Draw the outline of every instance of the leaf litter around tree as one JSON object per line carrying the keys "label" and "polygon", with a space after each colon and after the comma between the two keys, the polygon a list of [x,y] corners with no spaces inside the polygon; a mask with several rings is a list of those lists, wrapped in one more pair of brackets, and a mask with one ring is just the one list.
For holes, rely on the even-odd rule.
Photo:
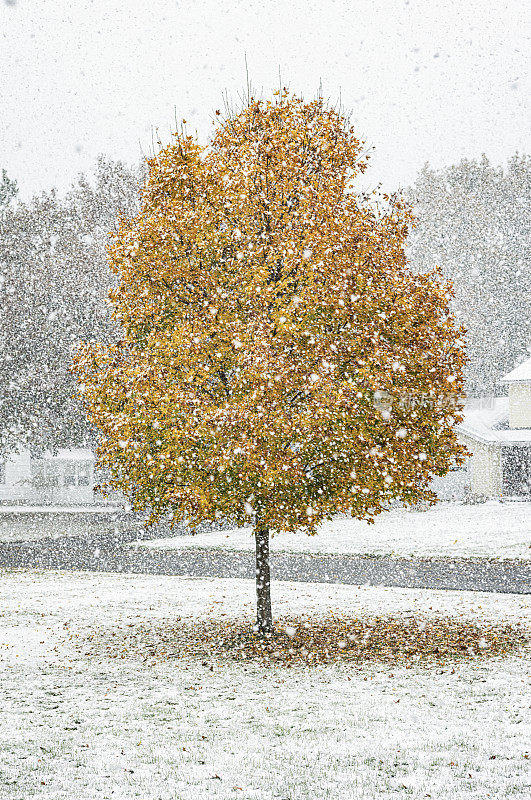
{"label": "leaf litter around tree", "polygon": [[273,634],[262,638],[248,619],[218,619],[189,621],[178,618],[100,628],[82,632],[74,638],[74,645],[86,657],[141,660],[153,664],[176,659],[201,659],[206,667],[228,662],[256,662],[263,666],[313,666],[347,663],[355,667],[363,664],[431,667],[466,661],[484,660],[528,651],[529,638],[525,631],[516,625],[480,623],[442,615],[436,617],[395,615],[361,618],[332,614],[325,618],[314,618],[310,616],[285,617],[277,621]]}

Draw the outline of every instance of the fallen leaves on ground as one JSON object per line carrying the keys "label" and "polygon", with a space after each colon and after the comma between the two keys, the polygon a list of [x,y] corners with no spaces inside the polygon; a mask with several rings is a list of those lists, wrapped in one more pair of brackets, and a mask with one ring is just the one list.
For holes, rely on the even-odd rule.
{"label": "fallen leaves on ground", "polygon": [[74,646],[86,656],[142,660],[154,663],[170,659],[199,658],[208,665],[229,661],[255,661],[265,665],[316,665],[351,662],[360,664],[368,662],[412,666],[416,664],[442,664],[453,661],[483,659],[502,656],[522,649],[529,641],[525,632],[514,625],[481,623],[452,617],[390,616],[363,618],[331,615],[323,619],[308,617],[288,617],[278,620],[273,634],[266,638],[260,636],[249,620],[236,619],[184,620],[176,618],[154,622],[140,622],[133,626],[125,624],[81,633],[73,639]]}

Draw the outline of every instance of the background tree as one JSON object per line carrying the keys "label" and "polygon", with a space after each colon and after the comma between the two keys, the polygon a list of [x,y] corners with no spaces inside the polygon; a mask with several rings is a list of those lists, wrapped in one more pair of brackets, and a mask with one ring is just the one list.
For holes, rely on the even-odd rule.
{"label": "background tree", "polygon": [[55,191],[8,208],[0,219],[0,312],[2,319],[0,334],[0,383],[2,390],[0,401],[0,450],[5,453],[25,446],[37,451],[90,443],[92,435],[82,408],[73,397],[74,387],[70,367],[72,347],[81,339],[111,340],[115,333],[115,326],[111,319],[107,295],[113,280],[106,258],[107,232],[117,228],[120,215],[131,216],[138,207],[139,172],[100,157],[92,182],[82,175],[66,197],[60,198]]}
{"label": "background tree", "polygon": [[531,353],[531,255],[529,245],[531,235],[531,157],[516,155],[508,161],[506,170],[491,165],[485,156],[480,161],[466,160],[437,172],[426,165],[409,194],[415,209],[417,225],[410,238],[409,253],[414,267],[422,272],[435,262],[453,283],[455,296],[452,306],[458,321],[465,326],[468,361],[465,368],[467,392],[473,395],[496,394],[500,392],[497,380]]}
{"label": "background tree", "polygon": [[16,196],[18,191],[16,181],[9,179],[6,170],[2,169],[0,180],[0,215],[5,209]]}
{"label": "background tree", "polygon": [[360,143],[345,118],[319,100],[308,103],[284,93],[274,102],[250,101],[246,108],[222,121],[207,149],[183,133],[151,160],[140,215],[122,225],[110,248],[110,263],[120,282],[110,293],[123,338],[116,344],[85,344],[75,359],[89,417],[100,428],[99,463],[110,471],[109,486],[125,492],[136,510],[150,510],[152,522],[165,514],[193,525],[221,517],[254,523],[257,563],[257,622],[262,633],[272,629],[268,554],[270,530],[315,532],[319,522],[340,512],[371,519],[396,498],[411,503],[434,497],[428,486],[433,475],[444,474],[461,454],[454,431],[460,408],[449,409],[449,392],[460,392],[463,355],[458,333],[448,310],[448,289],[437,274],[413,275],[407,268],[404,246],[410,215],[398,198],[372,202],[355,191],[354,179],[366,166]]}

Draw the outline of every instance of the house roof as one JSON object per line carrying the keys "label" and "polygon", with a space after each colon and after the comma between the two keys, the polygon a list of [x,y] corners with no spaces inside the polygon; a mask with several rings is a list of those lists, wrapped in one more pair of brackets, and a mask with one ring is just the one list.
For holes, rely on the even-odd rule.
{"label": "house roof", "polygon": [[519,382],[531,382],[531,357],[500,379],[500,383]]}
{"label": "house roof", "polygon": [[492,443],[501,446],[531,446],[531,429],[508,429],[509,405],[508,397],[492,398],[484,398],[480,401],[472,401],[465,405],[463,422],[457,426],[457,432],[478,441]]}

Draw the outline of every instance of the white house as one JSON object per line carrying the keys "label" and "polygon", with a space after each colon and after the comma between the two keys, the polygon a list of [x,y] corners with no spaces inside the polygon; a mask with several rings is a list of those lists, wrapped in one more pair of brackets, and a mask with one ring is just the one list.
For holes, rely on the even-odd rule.
{"label": "white house", "polygon": [[508,396],[472,401],[465,406],[465,418],[457,429],[460,440],[471,453],[468,482],[472,495],[492,497],[509,496],[531,497],[531,362],[530,358],[501,379],[500,383],[508,386]]}
{"label": "white house", "polygon": [[94,496],[94,455],[90,449],[60,449],[56,455],[48,453],[38,458],[33,458],[28,450],[10,456],[0,463],[0,504],[61,505],[59,506],[101,504],[101,499]]}

